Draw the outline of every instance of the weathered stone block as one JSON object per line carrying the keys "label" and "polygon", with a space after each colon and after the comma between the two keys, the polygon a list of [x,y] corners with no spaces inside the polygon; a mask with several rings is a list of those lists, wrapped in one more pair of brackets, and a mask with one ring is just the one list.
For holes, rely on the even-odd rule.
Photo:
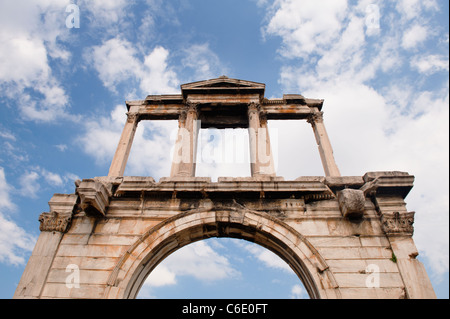
{"label": "weathered stone block", "polygon": [[337,195],[340,209],[344,217],[355,218],[360,218],[363,216],[365,207],[365,199],[364,192],[360,190],[350,189],[345,189],[338,192]]}
{"label": "weathered stone block", "polygon": [[98,179],[87,179],[80,182],[78,186],[76,191],[80,198],[80,205],[81,209],[85,211],[87,215],[98,216],[105,216],[106,212],[106,208],[108,207],[110,198],[112,195],[112,183],[105,183]]}

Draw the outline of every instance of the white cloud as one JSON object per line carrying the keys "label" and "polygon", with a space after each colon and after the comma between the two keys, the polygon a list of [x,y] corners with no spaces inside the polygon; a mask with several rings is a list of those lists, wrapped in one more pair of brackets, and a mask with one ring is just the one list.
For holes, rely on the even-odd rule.
{"label": "white cloud", "polygon": [[40,189],[39,178],[40,178],[39,174],[35,171],[29,171],[31,172],[24,173],[20,178],[21,191],[20,191],[23,196],[28,196],[32,198],[38,198],[37,194]]}
{"label": "white cloud", "polygon": [[67,150],[68,148],[69,147],[65,144],[59,144],[54,146],[60,151],[63,152]]}
{"label": "white cloud", "polygon": [[78,137],[77,143],[85,153],[90,155],[95,158],[97,164],[101,165],[111,162],[118,144],[126,118],[126,107],[123,105],[119,105],[114,108],[109,117],[103,117],[93,120],[86,121],[85,126],[85,131],[82,135]]}
{"label": "white cloud", "polygon": [[300,285],[294,285],[291,290],[291,299],[309,299],[309,297],[305,289]]}
{"label": "white cloud", "polygon": [[59,189],[66,184],[70,183],[79,178],[75,175],[71,173],[67,173],[63,175],[49,171],[43,168],[37,166],[31,168],[20,176],[19,181],[20,189],[17,191],[19,195],[25,197],[38,198],[38,194],[43,190],[45,190],[49,187],[53,188],[58,187]]}
{"label": "white cloud", "polygon": [[87,58],[92,63],[105,87],[115,91],[117,83],[126,82],[131,79],[135,78],[140,66],[139,62],[135,56],[137,53],[131,43],[118,37],[106,41],[101,45],[93,47],[92,49],[88,54]]}
{"label": "white cloud", "polygon": [[[135,135],[125,171],[125,175],[134,176],[153,176],[157,181],[160,177],[169,176],[171,167],[172,157],[171,153],[175,144],[175,140],[178,129],[178,121],[141,121],[138,125]],[[109,167],[114,155],[125,123],[127,111],[125,105],[117,105],[113,110],[108,117],[100,117],[95,120],[90,120],[85,123],[85,131],[77,138],[77,145],[87,154],[95,159],[97,165],[104,165]]]}
{"label": "white cloud", "polygon": [[[124,0],[80,0],[76,2],[80,9],[80,14],[82,23],[89,24],[90,27],[97,28],[108,34],[117,34],[120,26],[122,26],[127,23],[128,13],[127,7],[131,5],[131,2]],[[83,24],[79,27],[85,27]]]}
{"label": "white cloud", "polygon": [[16,205],[11,201],[9,193],[12,189],[7,182],[5,176],[4,169],[0,166],[0,241],[3,245],[0,245],[0,262],[14,265],[25,264],[25,254],[31,251],[36,239],[13,221],[7,217],[4,213],[5,210],[10,212],[16,209]]}
{"label": "white cloud", "polygon": [[6,180],[5,173],[3,167],[0,167],[0,209],[6,209],[4,208],[11,210],[15,209],[15,205],[12,202],[9,195],[11,188],[8,184]]}
{"label": "white cloud", "polygon": [[426,27],[419,25],[414,25],[403,34],[402,43],[402,47],[405,49],[411,49],[416,47],[427,39],[428,33],[428,31]]}
{"label": "white cloud", "polygon": [[128,164],[124,175],[135,175],[152,176],[157,180],[162,177],[170,176],[173,147],[174,149],[176,135],[178,131],[178,121],[142,121],[139,124],[130,154]]}
{"label": "white cloud", "polygon": [[46,78],[49,76],[50,70],[47,59],[47,52],[43,42],[36,39],[32,39],[25,36],[21,37],[15,36],[7,36],[3,31],[1,35],[4,43],[0,48],[0,54],[3,58],[0,63],[0,80],[7,82],[13,81],[15,82],[19,82],[23,81],[24,85],[29,86],[37,79],[41,78]]}
{"label": "white cloud", "polygon": [[233,268],[228,259],[214,251],[209,244],[203,241],[200,241],[189,245],[167,257],[162,264],[166,265],[167,268],[178,276],[191,276],[203,282],[210,282],[238,276],[239,272]]}
{"label": "white cloud", "polygon": [[[116,37],[103,42],[101,45],[93,47],[86,52],[85,56],[89,63],[93,65],[103,83],[103,85],[115,93],[118,85],[127,83],[131,80],[132,84],[137,83],[141,90],[142,95],[153,94],[163,94],[174,93],[179,91],[176,73],[168,66],[169,51],[161,46],[157,46],[147,55],[141,58],[137,50],[132,43],[120,37]],[[130,86],[127,90],[132,90]]]}
{"label": "white cloud", "polygon": [[320,2],[320,8],[317,7],[317,1],[311,0],[301,1],[288,0],[284,1],[276,1],[272,9],[274,12],[265,30],[266,33],[277,35],[282,37],[284,46],[280,52],[285,56],[291,57],[295,56],[304,57],[315,52],[320,52],[332,42],[339,38],[342,27],[342,21],[346,17],[347,5],[347,0],[324,0]]}
{"label": "white cloud", "polygon": [[159,287],[171,285],[175,285],[176,283],[176,274],[168,269],[168,267],[164,265],[158,265],[151,273],[144,283],[144,286],[151,287]]}
{"label": "white cloud", "polygon": [[448,73],[449,67],[449,61],[447,57],[440,55],[435,55],[431,55],[421,56],[415,56],[411,61],[411,67],[415,68],[421,73],[428,75],[438,72],[443,71],[447,71]]}
{"label": "white cloud", "polygon": [[0,137],[1,137],[8,140],[15,141],[16,141],[16,139],[15,135],[7,130],[2,130],[4,131],[0,131]]}
{"label": "white cloud", "polygon": [[152,52],[145,57],[144,62],[144,67],[140,69],[139,77],[141,81],[140,84],[141,91],[145,94],[164,94],[179,93],[177,74],[168,66],[169,51],[159,45],[158,47],[154,48]]}
{"label": "white cloud", "polygon": [[435,11],[439,10],[439,6],[435,0],[398,0],[396,6],[397,11],[402,14],[402,18],[408,21],[417,18],[421,15],[423,10],[431,10]]}
{"label": "white cloud", "polygon": [[240,276],[239,271],[235,270],[226,257],[217,253],[207,242],[200,241],[184,247],[170,255],[160,264],[155,268],[146,280],[139,294],[140,298],[149,298],[153,297],[154,289],[159,287],[177,284],[177,277],[187,276],[192,277],[204,283],[210,284],[214,282],[235,277]]}
{"label": "white cloud", "polygon": [[36,239],[26,231],[11,220],[5,217],[0,213],[0,241],[3,243],[0,247],[0,262],[15,265],[22,265],[26,262],[25,255],[31,251],[35,244]]}
{"label": "white cloud", "polygon": [[292,272],[292,270],[285,261],[284,261],[279,257],[266,248],[252,244],[246,244],[244,247],[245,249],[266,266],[271,268],[284,270],[285,271]]}
{"label": "white cloud", "polygon": [[202,44],[195,44],[184,50],[183,51],[185,57],[182,60],[182,65],[186,68],[193,70],[192,78],[196,81],[199,79],[206,79],[213,78],[217,77],[221,75],[227,74],[228,70],[222,65],[220,60],[218,56],[210,49],[208,43]]}
{"label": "white cloud", "polygon": [[46,170],[42,170],[42,174],[47,183],[53,186],[62,186],[64,182],[63,181],[62,177],[58,174],[50,172]]}
{"label": "white cloud", "polygon": [[[68,60],[70,55],[59,43],[65,38],[67,30],[64,26],[61,17],[64,6],[60,1],[1,1],[0,6],[0,84],[2,95],[18,104],[23,118],[36,121],[51,121],[59,117],[67,117],[68,98],[64,90],[52,73],[48,57],[64,60]],[[28,92],[33,92],[33,96]]]}

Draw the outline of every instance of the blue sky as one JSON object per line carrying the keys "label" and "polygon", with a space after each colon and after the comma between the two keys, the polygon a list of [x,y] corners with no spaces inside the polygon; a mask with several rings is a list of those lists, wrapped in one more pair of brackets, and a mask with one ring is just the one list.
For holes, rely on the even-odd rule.
{"label": "blue sky", "polygon": [[[448,195],[449,173],[449,41],[448,0],[408,0],[392,1],[370,0],[175,0],[171,1],[153,0],[132,1],[118,0],[2,0],[0,6],[0,298],[11,298],[39,233],[37,216],[48,209],[47,202],[54,193],[73,193],[75,180],[106,175],[124,122],[125,100],[143,99],[148,94],[178,93],[180,84],[222,76],[266,83],[266,97],[282,97],[282,93],[299,93],[308,97],[325,99],[325,122],[342,175],[360,176],[369,171],[401,170],[416,176],[415,187],[406,199],[409,211],[416,211],[415,241],[439,298],[449,298],[449,199]],[[192,297],[305,298],[306,294],[299,281],[280,259],[261,247],[246,242],[227,239],[214,239],[187,246],[167,258],[150,277],[140,294],[142,298]],[[323,175],[311,129],[305,122],[270,123],[278,174],[290,180],[305,175]],[[140,122],[126,171],[127,175],[153,176],[156,180],[170,174],[170,155],[176,123],[152,123]],[[223,165],[218,161],[198,166],[197,176],[249,175],[248,165]],[[66,28],[67,6],[75,2],[80,10],[80,28]],[[180,263],[207,270],[203,276],[178,267]]]}

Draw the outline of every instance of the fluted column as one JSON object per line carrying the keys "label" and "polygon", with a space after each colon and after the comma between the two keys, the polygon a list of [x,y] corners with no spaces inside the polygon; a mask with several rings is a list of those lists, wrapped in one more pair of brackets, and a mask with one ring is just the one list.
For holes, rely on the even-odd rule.
{"label": "fluted column", "polygon": [[337,177],[341,176],[338,168],[335,161],[331,144],[324,124],[323,117],[323,112],[320,112],[316,107],[312,108],[313,112],[308,118],[308,122],[312,125],[314,132],[320,155],[326,176],[332,176]]}

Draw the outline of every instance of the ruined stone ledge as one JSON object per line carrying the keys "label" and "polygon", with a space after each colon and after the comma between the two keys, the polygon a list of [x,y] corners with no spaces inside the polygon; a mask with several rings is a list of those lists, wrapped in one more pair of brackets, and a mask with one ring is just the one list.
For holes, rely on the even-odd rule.
{"label": "ruined stone ledge", "polygon": [[378,195],[382,194],[395,195],[400,195],[404,199],[409,193],[413,187],[414,183],[415,177],[406,172],[399,172],[395,171],[389,172],[382,171],[384,172],[370,172],[366,173],[363,177],[365,184],[361,188],[366,194],[371,193]]}
{"label": "ruined stone ledge", "polygon": [[267,192],[299,192],[323,196],[319,199],[334,198],[332,191],[323,183],[321,178],[316,178],[298,179],[294,181],[285,181],[279,177],[238,178],[219,178],[218,182],[211,182],[211,178],[191,177],[163,178],[157,183],[151,177],[133,178],[124,177],[123,181],[117,188],[115,195],[120,196],[128,192],[200,192],[204,193],[237,192],[250,192],[254,193]]}
{"label": "ruined stone ledge", "polygon": [[284,177],[274,176],[266,176],[260,175],[262,176],[252,177],[219,177],[218,179],[218,183],[233,182],[277,182],[284,181]]}
{"label": "ruined stone ledge", "polygon": [[358,176],[332,177],[314,176],[300,177],[292,181],[287,181],[282,177],[276,176],[240,177],[219,177],[217,182],[212,182],[210,177],[164,177],[157,182],[151,177],[124,177],[110,180],[106,177],[95,178],[105,183],[115,185],[114,195],[123,197],[126,193],[147,192],[197,192],[206,193],[235,192],[262,193],[275,192],[304,193],[306,200],[322,200],[335,198],[338,192],[346,188],[362,190],[366,196],[383,194],[398,195],[405,198],[413,186],[415,177],[403,172],[369,172],[362,177]]}
{"label": "ruined stone ledge", "polygon": [[365,183],[363,177],[359,176],[344,176],[342,177],[326,177],[325,180],[326,185],[327,185],[331,188],[358,188],[362,187]]}

